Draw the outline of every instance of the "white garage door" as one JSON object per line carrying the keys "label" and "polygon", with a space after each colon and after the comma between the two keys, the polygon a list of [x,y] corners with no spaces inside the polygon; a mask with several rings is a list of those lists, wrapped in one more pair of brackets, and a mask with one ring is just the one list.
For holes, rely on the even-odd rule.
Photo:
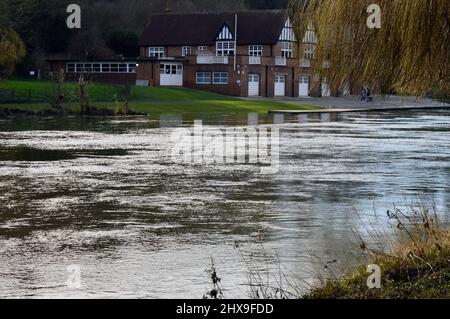
{"label": "white garage door", "polygon": [[180,63],[161,63],[160,78],[160,85],[163,86],[183,86],[183,65]]}
{"label": "white garage door", "polygon": [[259,96],[259,75],[255,74],[249,74],[248,91],[248,95],[251,96]]}
{"label": "white garage door", "polygon": [[299,96],[309,96],[309,84],[310,80],[309,76],[303,76],[300,78],[299,91]]}
{"label": "white garage door", "polygon": [[283,75],[276,75],[275,78],[275,90],[274,95],[277,96],[285,96],[285,87],[286,77]]}

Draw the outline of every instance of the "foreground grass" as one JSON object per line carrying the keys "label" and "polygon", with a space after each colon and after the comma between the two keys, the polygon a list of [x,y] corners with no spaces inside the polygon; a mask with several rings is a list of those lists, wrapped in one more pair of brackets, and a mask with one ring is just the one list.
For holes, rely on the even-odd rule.
{"label": "foreground grass", "polygon": [[[136,112],[152,114],[159,113],[188,113],[219,112],[223,113],[234,112],[254,112],[263,113],[277,109],[295,110],[316,109],[315,107],[279,101],[255,100],[246,100],[207,92],[178,88],[153,88],[132,86],[131,91],[131,98],[129,102],[129,107]],[[49,108],[49,102],[54,90],[52,83],[43,81],[0,81],[0,90],[13,90],[18,98],[28,102],[8,103],[2,105],[6,107],[37,111]],[[124,101],[125,91],[119,86],[100,84],[89,85],[88,91],[93,107],[115,109],[114,96],[116,95],[120,101]],[[79,106],[77,102],[77,83],[64,83],[63,88],[66,98],[65,108],[72,110],[77,110]]]}
{"label": "foreground grass", "polygon": [[[407,215],[400,212],[395,212],[390,217],[397,223],[397,227],[402,233],[402,239],[398,238],[392,251],[387,254],[377,251],[372,251],[373,256],[370,263],[381,266],[381,289],[369,289],[367,285],[368,275],[366,266],[359,267],[350,274],[341,279],[328,281],[322,286],[311,291],[304,298],[311,299],[450,299],[450,230],[441,228],[437,215],[431,214],[426,210],[422,211],[416,211],[411,215]],[[405,219],[409,224],[404,223]]]}
{"label": "foreground grass", "polygon": [[[55,94],[55,85],[49,81],[42,81],[12,80],[8,81],[4,80],[0,82],[0,100],[6,98],[2,91],[6,94],[6,91],[13,93],[13,99],[19,102],[19,105],[27,104],[40,106],[40,105],[51,102]],[[116,95],[120,98],[124,98],[124,90],[119,86],[104,84],[96,84],[88,87],[88,94],[93,101],[102,101],[107,102],[113,100],[114,95]],[[78,83],[66,82],[61,85],[61,89],[67,101],[75,101],[78,97]]]}

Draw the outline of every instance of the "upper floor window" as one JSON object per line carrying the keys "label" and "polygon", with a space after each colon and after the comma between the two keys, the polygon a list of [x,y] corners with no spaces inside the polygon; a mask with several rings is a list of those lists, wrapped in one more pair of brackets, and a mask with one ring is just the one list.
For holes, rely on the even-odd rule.
{"label": "upper floor window", "polygon": [[190,56],[192,54],[192,50],[191,46],[183,46],[182,49],[182,56]]}
{"label": "upper floor window", "polygon": [[315,45],[313,44],[305,44],[304,47],[304,58],[310,60],[314,59],[315,49]]}
{"label": "upper floor window", "polygon": [[249,48],[249,55],[252,56],[257,57],[261,57],[263,52],[263,46],[261,45],[250,45]]}
{"label": "upper floor window", "polygon": [[150,47],[149,50],[149,57],[156,58],[163,58],[165,55],[165,51],[164,47]]}
{"label": "upper floor window", "polygon": [[293,58],[293,43],[291,42],[282,42],[281,45],[282,57],[287,58]]}
{"label": "upper floor window", "polygon": [[217,42],[217,56],[223,56],[234,55],[235,53],[235,45],[234,41],[219,41],[221,42]]}

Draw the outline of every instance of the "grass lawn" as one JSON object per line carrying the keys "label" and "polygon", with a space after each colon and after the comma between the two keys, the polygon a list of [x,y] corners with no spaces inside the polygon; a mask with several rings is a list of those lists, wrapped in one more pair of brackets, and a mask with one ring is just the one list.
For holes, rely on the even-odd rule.
{"label": "grass lawn", "polygon": [[[192,90],[181,88],[154,88],[133,86],[131,89],[132,93],[129,105],[133,111],[151,114],[160,113],[191,113],[214,112],[253,112],[264,113],[276,109],[316,109],[315,107],[279,101],[272,101],[260,99],[256,100],[246,100],[213,93]],[[49,103],[54,95],[55,87],[51,82],[41,81],[25,81],[14,80],[10,81],[0,81],[0,106],[32,110],[49,109]],[[105,84],[94,84],[89,86],[88,91],[93,105],[99,108],[115,108],[114,95],[118,96],[119,100],[123,103],[125,94],[123,87]],[[62,89],[68,102],[66,107],[72,109],[78,109],[77,96],[77,83],[64,83]],[[5,99],[5,91],[14,91],[15,104]]]}

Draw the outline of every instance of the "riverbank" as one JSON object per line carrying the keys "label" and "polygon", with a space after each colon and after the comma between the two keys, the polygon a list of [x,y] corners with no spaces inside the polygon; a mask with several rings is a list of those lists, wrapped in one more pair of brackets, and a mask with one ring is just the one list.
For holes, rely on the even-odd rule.
{"label": "riverbank", "polygon": [[388,212],[388,216],[399,232],[398,236],[392,250],[386,253],[381,250],[370,249],[365,242],[361,242],[361,248],[372,255],[368,264],[379,266],[381,270],[380,277],[381,286],[369,288],[369,274],[367,266],[360,266],[350,273],[337,280],[330,280],[303,297],[309,299],[450,299],[450,230],[444,229],[439,221],[439,217],[426,209],[413,211],[412,215],[403,214],[400,210]]}
{"label": "riverbank", "polygon": [[382,109],[388,110],[391,109],[414,108],[429,108],[450,106],[448,99],[434,99],[421,97],[385,95],[385,96],[377,95],[373,97],[373,101],[369,103],[360,100],[358,96],[328,97],[315,98],[313,97],[302,97],[296,98],[286,97],[272,98],[268,99],[276,102],[286,102],[300,104],[305,104],[317,107],[322,110],[347,110]]}
{"label": "riverbank", "polygon": [[[250,112],[265,113],[275,109],[304,110],[312,110],[318,108],[305,104],[301,104],[282,101],[243,99],[206,92],[179,88],[153,88],[132,86],[130,90],[129,109],[137,113],[151,114],[184,113],[246,113]],[[51,96],[54,89],[51,82],[39,81],[0,81],[1,108],[31,111],[36,112],[44,112],[50,109]],[[89,103],[99,109],[105,109],[113,111],[117,108],[115,97],[123,105],[126,96],[124,89],[118,86],[101,84],[92,84],[88,86]],[[77,112],[79,108],[76,83],[64,83],[62,89],[64,96],[63,108],[70,111]]]}

